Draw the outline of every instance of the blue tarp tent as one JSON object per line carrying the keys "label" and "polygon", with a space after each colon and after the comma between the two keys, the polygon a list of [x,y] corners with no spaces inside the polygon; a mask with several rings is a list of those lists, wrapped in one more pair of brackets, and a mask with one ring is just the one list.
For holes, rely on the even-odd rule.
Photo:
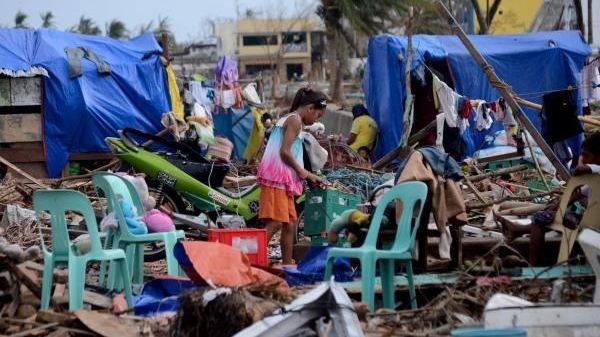
{"label": "blue tarp tent", "polygon": [[[469,37],[476,48],[494,69],[499,77],[510,85],[517,94],[541,93],[564,89],[571,85],[577,88],[581,71],[585,58],[592,52],[578,31],[556,31],[511,35],[478,35]],[[379,139],[375,155],[380,157],[398,145],[403,129],[404,98],[406,94],[404,76],[407,42],[406,37],[387,35],[377,35],[369,40],[367,65],[363,80],[363,86],[369,111],[381,127]],[[484,73],[456,36],[414,35],[413,40],[414,55],[410,70],[414,73],[423,71],[423,64],[432,61],[446,61],[454,81],[455,91],[459,94],[473,98],[491,101],[499,98],[500,94],[492,87]],[[523,109],[539,131],[540,123],[537,111],[530,109]],[[485,135],[470,129],[475,147],[479,147]],[[534,96],[529,95],[523,97],[541,104],[542,93]],[[577,137],[569,141],[574,145],[582,141]],[[580,146],[573,146],[576,156]],[[498,129],[493,127],[489,131]]]}
{"label": "blue tarp tent", "polygon": [[[108,151],[103,139],[108,136],[116,136],[119,129],[131,127],[154,133],[161,129],[160,116],[170,109],[165,73],[159,57],[161,49],[151,32],[127,41],[123,41],[97,36],[89,36],[44,29],[39,30],[19,29],[0,29],[0,73],[19,76],[25,72],[40,74],[39,69],[45,69],[43,106],[44,124],[44,141],[49,177],[57,177],[68,160],[68,153]],[[96,65],[87,59],[82,59],[83,74],[71,80],[65,47],[83,47],[91,50],[110,65],[111,72],[108,76],[99,74]]]}

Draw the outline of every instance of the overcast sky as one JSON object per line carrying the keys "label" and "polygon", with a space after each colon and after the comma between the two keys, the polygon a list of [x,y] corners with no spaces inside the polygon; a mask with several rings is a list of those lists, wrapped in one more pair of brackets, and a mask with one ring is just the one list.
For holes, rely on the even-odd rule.
{"label": "overcast sky", "polygon": [[55,17],[56,29],[65,30],[77,24],[81,16],[91,17],[104,32],[105,23],[115,18],[119,19],[126,23],[128,29],[137,34],[140,26],[151,21],[157,22],[159,16],[168,17],[173,31],[178,41],[186,41],[195,40],[205,35],[208,29],[207,19],[235,19],[237,7],[242,16],[248,7],[266,15],[279,17],[282,11],[288,16],[298,11],[305,11],[307,7],[314,5],[315,0],[187,0],[43,0],[0,0],[0,26],[5,27],[13,27],[15,14],[20,10],[28,15],[27,23],[29,27],[38,28],[41,24],[40,13],[47,11],[52,11]]}

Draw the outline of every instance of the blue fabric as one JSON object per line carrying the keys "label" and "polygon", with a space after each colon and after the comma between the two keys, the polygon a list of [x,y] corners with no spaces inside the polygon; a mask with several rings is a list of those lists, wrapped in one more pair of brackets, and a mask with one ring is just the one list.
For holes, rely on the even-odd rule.
{"label": "blue fabric", "polygon": [[232,109],[234,108],[225,109],[221,107],[217,107],[217,112],[213,115],[214,127],[214,135],[228,138],[234,145],[232,157],[236,159],[244,159],[244,154],[254,121],[250,108],[246,103],[242,109]]}
{"label": "blue fabric", "polygon": [[[297,269],[286,267],[283,268],[286,280],[290,286],[296,286],[312,284],[323,280],[326,264],[328,251],[333,246],[311,246],[307,254],[302,261],[298,264]],[[350,263],[350,259],[346,258],[334,258],[333,274],[337,282],[347,282],[352,281],[355,274]]]}
{"label": "blue fabric", "polygon": [[[49,76],[44,78],[44,97],[43,101],[44,125],[44,138],[48,173],[50,177],[58,177],[68,160],[68,154],[75,152],[104,152],[108,150],[103,138],[110,136],[117,136],[117,131],[126,127],[133,127],[151,133],[155,133],[162,129],[160,118],[163,113],[170,110],[165,73],[159,57],[161,50],[152,33],[147,33],[127,41],[121,41],[99,36],[89,36],[44,29],[37,30],[19,29],[0,29],[0,67],[14,71],[27,70],[32,66],[39,66],[47,70]],[[110,65],[111,75],[99,75],[97,65],[86,59],[82,60],[83,75],[73,79],[69,79],[69,70],[65,48],[69,47],[82,47],[91,50]]]}
{"label": "blue fabric", "polygon": [[[456,161],[448,154],[432,146],[425,146],[417,149],[422,155],[436,175],[452,179],[456,181],[462,180],[464,176],[461,169]],[[396,181],[404,169],[410,157],[410,155],[397,166]]]}
{"label": "blue fabric", "polygon": [[188,280],[170,279],[167,278],[163,279],[156,279],[149,282],[144,285],[142,292],[139,296],[134,296],[134,310],[136,315],[145,316],[151,316],[162,312],[171,311],[178,311],[180,302],[179,301],[180,294],[186,291],[198,287],[192,281]]}
{"label": "blue fabric", "polygon": [[[511,35],[482,35],[468,36],[474,45],[492,66],[499,77],[510,85],[517,94],[523,94],[564,89],[569,85],[578,86],[578,79],[586,57],[590,54],[591,50],[577,31],[556,31]],[[374,154],[378,158],[397,146],[402,133],[403,103],[406,92],[404,85],[404,76],[405,60],[407,40],[405,36],[379,35],[369,39],[368,58],[363,81],[368,110],[379,125],[388,125],[381,129],[379,139]],[[456,36],[446,36],[414,35],[413,40],[414,55],[410,70],[417,74],[421,72],[425,62],[447,60],[454,80],[456,92],[464,96],[491,101],[500,98],[499,92],[490,85],[484,73]],[[467,143],[468,152],[472,153],[482,145],[486,134],[497,131],[499,123],[495,123],[490,130],[476,131],[472,122],[471,127],[463,137],[471,138]],[[524,107],[524,111],[538,129],[541,127],[537,111]],[[581,136],[568,141],[575,151],[579,151]],[[522,97],[537,103],[541,103],[541,95],[522,95]]]}

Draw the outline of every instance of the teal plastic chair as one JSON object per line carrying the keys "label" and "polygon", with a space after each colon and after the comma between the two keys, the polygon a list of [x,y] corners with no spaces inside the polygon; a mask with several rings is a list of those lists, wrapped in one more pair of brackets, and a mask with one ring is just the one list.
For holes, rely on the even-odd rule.
{"label": "teal plastic chair", "polygon": [[[117,275],[121,280],[129,307],[133,307],[132,292],[129,272],[124,251],[119,249],[106,250],[102,248],[98,233],[98,227],[93,209],[87,197],[80,192],[71,190],[38,190],[33,193],[33,204],[37,218],[41,220],[43,212],[49,213],[51,221],[51,233],[52,251],[48,250],[44,242],[42,233],[40,228],[41,243],[44,256],[44,270],[42,284],[41,310],[49,309],[50,297],[52,292],[53,272],[56,265],[67,265],[68,270],[69,311],[77,310],[83,308],[83,295],[85,284],[87,264],[91,261],[112,261],[116,267]],[[90,239],[90,251],[79,256],[69,238],[65,215],[66,211],[74,211],[83,215]]]}
{"label": "teal plastic chair", "polygon": [[[377,206],[364,243],[360,248],[333,248],[329,250],[325,274],[325,280],[330,280],[332,273],[334,257],[345,257],[358,259],[360,262],[362,279],[362,301],[368,304],[369,310],[374,311],[374,291],[376,264],[379,260],[384,306],[391,309],[395,307],[394,277],[395,273],[395,260],[405,265],[408,282],[411,305],[413,309],[417,309],[416,295],[413,278],[412,261],[412,253],[423,207],[427,196],[427,185],[420,181],[403,182],[393,187],[383,195]],[[377,249],[376,244],[385,209],[389,203],[399,199],[403,206],[403,210],[398,221],[398,226],[394,242],[389,250]],[[414,211],[416,216],[413,221]]]}
{"label": "teal plastic chair", "polygon": [[[93,183],[97,191],[102,191],[106,197],[107,201],[107,206],[106,213],[115,212],[118,223],[118,230],[109,232],[105,241],[105,247],[115,247],[124,249],[127,253],[127,257],[129,265],[129,269],[133,278],[133,283],[138,284],[143,283],[144,249],[144,244],[160,241],[164,242],[166,257],[168,274],[177,276],[182,274],[178,262],[175,257],[173,249],[178,240],[185,237],[184,232],[179,230],[176,231],[144,234],[132,234],[129,230],[118,198],[126,198],[137,210],[137,216],[141,216],[144,209],[136,189],[129,181],[117,175],[106,172],[98,172],[92,177]],[[114,287],[116,279],[113,271],[109,269],[109,276],[108,281],[109,287]],[[106,271],[106,265],[101,265],[99,280],[103,284]]]}

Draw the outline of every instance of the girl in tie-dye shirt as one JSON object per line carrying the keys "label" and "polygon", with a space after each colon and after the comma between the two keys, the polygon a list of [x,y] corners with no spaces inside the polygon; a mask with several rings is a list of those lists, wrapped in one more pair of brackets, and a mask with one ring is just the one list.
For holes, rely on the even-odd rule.
{"label": "girl in tie-dye shirt", "polygon": [[293,264],[292,253],[294,234],[297,218],[294,200],[294,196],[301,195],[303,191],[303,183],[305,179],[320,184],[324,183],[321,178],[304,169],[301,130],[304,126],[312,124],[323,115],[327,103],[325,94],[308,88],[302,88],[296,94],[289,114],[280,119],[273,128],[258,170],[257,180],[261,187],[259,203],[259,218],[265,221],[269,241],[275,233],[281,229],[281,244],[283,264]]}

